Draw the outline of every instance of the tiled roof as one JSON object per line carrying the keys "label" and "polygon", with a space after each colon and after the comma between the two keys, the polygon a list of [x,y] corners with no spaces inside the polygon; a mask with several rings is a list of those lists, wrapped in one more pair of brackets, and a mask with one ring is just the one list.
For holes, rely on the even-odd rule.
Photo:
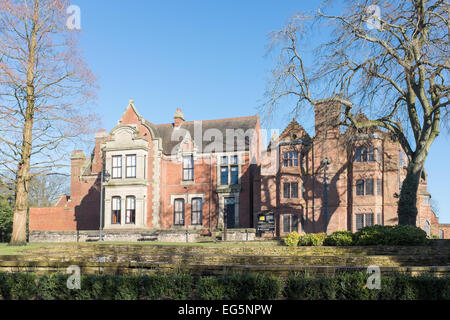
{"label": "tiled roof", "polygon": [[[214,143],[215,135],[219,131],[223,138],[222,151],[240,151],[249,150],[250,142],[250,137],[243,137],[245,142],[243,147],[235,141],[227,141],[227,130],[235,130],[236,135],[243,134],[241,133],[248,134],[247,130],[256,128],[258,121],[258,116],[250,116],[248,117],[234,118],[211,120],[207,120],[195,122],[183,122],[177,129],[172,123],[166,124],[160,124],[156,125],[146,121],[146,125],[152,129],[157,138],[161,138],[163,151],[166,154],[171,154],[174,149],[182,139],[181,140],[180,135],[175,132],[175,130],[185,129],[189,133],[192,139],[195,139],[194,134],[194,128],[201,123],[203,149],[207,148],[212,143]],[[205,139],[205,134],[209,129],[213,137],[212,140]]]}

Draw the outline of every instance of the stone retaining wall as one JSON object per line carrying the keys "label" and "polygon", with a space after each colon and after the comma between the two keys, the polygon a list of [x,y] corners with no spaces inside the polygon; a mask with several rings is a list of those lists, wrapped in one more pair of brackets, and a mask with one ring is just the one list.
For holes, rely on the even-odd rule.
{"label": "stone retaining wall", "polygon": [[[161,263],[140,263],[136,262],[122,263],[100,262],[94,263],[56,262],[36,261],[32,262],[14,261],[0,261],[0,272],[27,272],[40,274],[57,273],[66,273],[68,266],[76,265],[80,267],[81,274],[99,274],[122,275],[140,275],[158,273],[169,273],[183,272],[198,276],[213,275],[222,275],[230,273],[262,273],[284,277],[298,273],[307,273],[313,275],[333,275],[345,272],[351,272],[366,271],[368,267],[354,266],[308,266],[286,265],[215,265],[189,264],[185,265]],[[381,274],[386,275],[398,273],[410,275],[414,276],[424,274],[440,277],[445,276],[450,276],[450,266],[388,267],[380,267]]]}

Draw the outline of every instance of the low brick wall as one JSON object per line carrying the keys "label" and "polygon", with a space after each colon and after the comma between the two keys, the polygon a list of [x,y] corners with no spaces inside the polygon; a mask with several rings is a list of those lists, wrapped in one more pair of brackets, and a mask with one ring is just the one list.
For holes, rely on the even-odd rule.
{"label": "low brick wall", "polygon": [[[103,231],[103,240],[111,242],[128,242],[147,241],[151,240],[161,242],[197,242],[205,239],[198,230],[192,230],[180,229],[178,230],[137,230]],[[29,243],[58,242],[79,242],[98,241],[99,231],[94,231],[30,231],[29,238]],[[227,231],[227,241],[251,241],[255,240],[256,229],[233,229]]]}
{"label": "low brick wall", "polygon": [[227,232],[226,241],[254,241],[256,236],[256,229],[228,229]]}

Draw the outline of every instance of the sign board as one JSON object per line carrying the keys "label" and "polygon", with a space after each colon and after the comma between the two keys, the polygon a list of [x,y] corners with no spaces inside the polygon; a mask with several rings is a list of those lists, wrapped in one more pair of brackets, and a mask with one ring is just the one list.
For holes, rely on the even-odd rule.
{"label": "sign board", "polygon": [[257,233],[260,235],[263,233],[270,233],[274,234],[275,232],[275,216],[273,212],[271,211],[265,211],[258,213],[257,229]]}

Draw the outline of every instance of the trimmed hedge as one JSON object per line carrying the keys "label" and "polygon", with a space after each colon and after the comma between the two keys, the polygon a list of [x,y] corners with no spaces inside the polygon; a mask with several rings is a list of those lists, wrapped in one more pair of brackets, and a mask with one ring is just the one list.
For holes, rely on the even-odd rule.
{"label": "trimmed hedge", "polygon": [[280,297],[282,289],[282,283],[280,279],[276,277],[263,275],[264,274],[233,274],[220,277],[214,277],[212,276],[200,278],[197,286],[198,292],[198,297],[203,300],[258,300],[272,300],[277,299]]}
{"label": "trimmed hedge", "polygon": [[206,276],[195,278],[186,274],[179,274],[167,275],[161,274],[138,276],[91,275],[81,277],[81,289],[69,290],[66,285],[69,275],[59,274],[53,274],[38,276],[32,273],[0,273],[0,300],[155,300],[166,299],[177,300],[184,299],[219,300],[237,299],[250,300],[270,300],[281,299],[300,300],[401,300],[450,300],[450,277],[439,278],[425,275],[415,277],[404,275],[397,275],[381,276],[381,290],[365,288],[368,276],[364,271],[355,273],[341,273],[331,277],[312,277],[304,274],[291,276],[283,280],[277,277],[261,274],[231,274],[220,276]]}
{"label": "trimmed hedge", "polygon": [[426,245],[428,241],[426,232],[419,228],[414,226],[404,226],[400,225],[394,226],[384,226],[374,225],[376,226],[366,227],[353,234],[349,231],[337,231],[328,236],[324,233],[298,235],[295,231],[291,233],[284,239],[284,243],[288,246],[316,246],[326,245],[329,246],[349,246],[356,245],[360,246],[387,245],[398,245],[415,246]]}
{"label": "trimmed hedge", "polygon": [[438,278],[426,275],[414,277],[405,275],[399,275],[381,276],[381,287],[379,290],[375,289],[367,289],[365,286],[369,276],[363,272],[345,273],[339,274],[334,277],[320,277],[294,276],[287,278],[283,293],[284,297],[290,300],[450,300],[450,277]]}
{"label": "trimmed hedge", "polygon": [[425,245],[428,241],[426,232],[419,228],[414,226],[406,226],[402,225],[390,226],[381,226],[377,225],[375,226],[362,228],[358,232],[354,234],[354,244],[357,245]]}
{"label": "trimmed hedge", "polygon": [[324,242],[325,245],[330,246],[352,246],[353,244],[353,234],[349,231],[338,231],[336,232],[335,232],[329,236],[327,236]]}

